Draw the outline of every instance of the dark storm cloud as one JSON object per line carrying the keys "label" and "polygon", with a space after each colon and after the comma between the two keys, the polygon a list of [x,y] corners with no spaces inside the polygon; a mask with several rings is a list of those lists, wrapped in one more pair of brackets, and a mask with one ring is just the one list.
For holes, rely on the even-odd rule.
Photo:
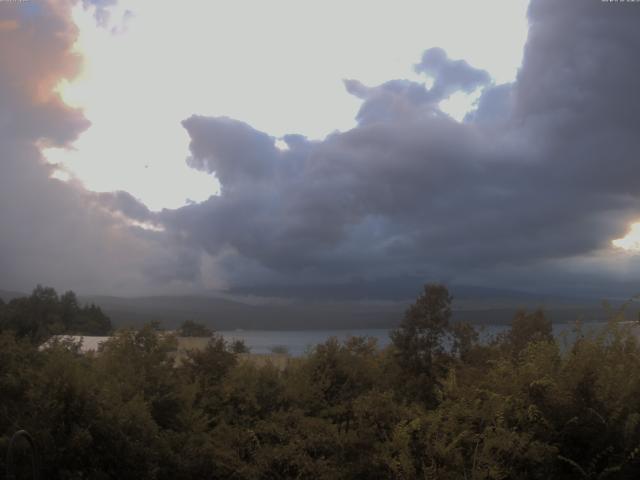
{"label": "dark storm cloud", "polygon": [[215,118],[193,117],[183,122],[183,126],[191,133],[192,139],[190,148],[193,155],[188,162],[190,166],[210,173],[215,172],[223,186],[229,186],[246,181],[259,181],[269,177],[274,166],[275,154],[273,139],[266,134],[256,131],[246,124],[226,118]]}
{"label": "dark storm cloud", "polygon": [[[406,80],[393,80],[372,88],[352,79],[345,82],[347,91],[363,100],[355,128],[314,143],[298,136],[287,141],[288,151],[275,148],[274,139],[240,122],[225,118],[192,117],[182,123],[191,137],[191,166],[216,174],[222,184],[221,196],[162,215],[168,230],[180,232],[191,246],[202,246],[212,256],[231,253],[234,262],[258,265],[279,281],[294,283],[411,275],[435,278],[455,278],[479,272],[573,258],[609,247],[611,239],[624,235],[628,222],[639,216],[640,97],[637,93],[640,9],[637,5],[583,1],[533,0],[530,11],[531,32],[525,50],[524,63],[515,84],[491,86],[488,74],[461,61],[449,59],[441,49],[429,49],[415,69],[434,78],[432,88]],[[469,92],[485,86],[476,111],[460,124],[441,112],[437,103],[457,91]],[[231,282],[255,285],[255,280],[238,275]]]}
{"label": "dark storm cloud", "polygon": [[194,285],[198,283],[200,279],[200,268],[201,256],[194,250],[186,247],[176,248],[175,245],[170,245],[171,254],[163,256],[147,256],[142,265],[142,271],[147,279],[153,287],[162,287],[176,281],[186,282],[187,284]]}
{"label": "dark storm cloud", "polygon": [[513,106],[513,84],[503,84],[487,87],[483,92],[477,103],[477,107],[465,116],[465,121],[479,124],[492,124],[501,127],[509,121]]}

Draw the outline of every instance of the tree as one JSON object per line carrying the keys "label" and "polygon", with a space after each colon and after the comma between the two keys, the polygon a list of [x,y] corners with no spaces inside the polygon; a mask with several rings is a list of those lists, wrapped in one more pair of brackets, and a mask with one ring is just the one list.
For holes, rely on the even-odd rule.
{"label": "tree", "polygon": [[553,341],[552,322],[547,318],[542,310],[538,309],[532,313],[528,313],[524,311],[517,312],[512,322],[511,328],[504,336],[503,340],[507,349],[511,351],[514,356],[517,356],[529,343],[543,341],[549,342]]}
{"label": "tree", "polygon": [[470,323],[464,322],[456,322],[451,325],[452,345],[452,351],[461,361],[469,361],[473,351],[478,345],[479,336],[477,331]]}
{"label": "tree", "polygon": [[61,318],[62,322],[66,329],[71,328],[74,318],[79,310],[79,303],[77,297],[73,291],[69,291],[60,296]]}
{"label": "tree", "polygon": [[288,355],[289,353],[289,349],[284,345],[275,345],[270,348],[271,353],[276,354],[284,354]]}
{"label": "tree", "polygon": [[178,336],[187,337],[211,337],[213,334],[213,330],[200,323],[189,320],[185,320],[179,328],[177,332]]}
{"label": "tree", "polygon": [[101,308],[92,304],[91,305],[83,307],[77,311],[75,318],[67,331],[70,333],[84,334],[89,335],[106,335],[110,334],[113,328],[110,319],[102,312]]}
{"label": "tree", "polygon": [[192,379],[198,379],[204,384],[218,384],[221,380],[232,367],[236,365],[237,361],[236,355],[232,352],[230,352],[227,344],[221,335],[212,335],[206,347],[202,350],[188,350],[182,365],[182,369],[186,372],[188,377]]}
{"label": "tree", "polygon": [[0,334],[6,326],[6,305],[3,299],[1,297],[0,300]]}
{"label": "tree", "polygon": [[435,391],[440,373],[441,367],[435,363],[436,357],[444,353],[443,341],[450,331],[451,306],[452,298],[446,286],[439,284],[425,284],[423,293],[419,296],[414,304],[409,307],[401,324],[391,334],[391,339],[396,351],[396,358],[404,373],[411,377],[406,385],[411,390],[413,395],[420,397],[428,403],[433,403]]}
{"label": "tree", "polygon": [[246,345],[245,341],[240,339],[237,339],[232,342],[231,343],[230,347],[232,352],[236,354],[239,354],[250,353],[250,348]]}
{"label": "tree", "polygon": [[52,335],[61,334],[106,335],[110,333],[112,329],[111,321],[98,306],[94,305],[80,307],[76,294],[70,290],[59,297],[53,288],[38,285],[29,297],[16,298],[0,309],[0,329],[13,331],[17,336],[27,338],[34,344],[39,344]]}
{"label": "tree", "polygon": [[61,320],[59,299],[55,289],[38,285],[29,297],[15,298],[5,307],[4,329],[13,331],[18,337],[27,338],[34,344],[39,344],[53,334],[63,333],[64,327]]}

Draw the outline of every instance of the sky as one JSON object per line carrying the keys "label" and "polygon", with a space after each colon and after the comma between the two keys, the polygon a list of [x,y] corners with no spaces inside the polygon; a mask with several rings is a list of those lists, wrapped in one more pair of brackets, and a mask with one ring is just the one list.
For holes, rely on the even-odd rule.
{"label": "sky", "polygon": [[380,1],[253,0],[160,2],[149,0],[27,0],[20,2],[0,1],[0,226],[0,289],[28,290],[38,283],[85,293],[138,294],[225,292],[287,297],[311,290],[321,296],[403,296],[427,281],[585,295],[640,293],[640,136],[640,96],[637,92],[640,3],[591,0]]}

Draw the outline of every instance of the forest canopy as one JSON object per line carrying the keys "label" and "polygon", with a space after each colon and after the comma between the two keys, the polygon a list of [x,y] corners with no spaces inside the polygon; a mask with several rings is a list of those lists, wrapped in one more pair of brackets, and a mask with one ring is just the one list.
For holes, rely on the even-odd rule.
{"label": "forest canopy", "polygon": [[30,296],[15,298],[6,303],[0,301],[0,330],[11,331],[18,337],[26,337],[33,343],[41,342],[52,335],[64,334],[75,335],[108,335],[113,329],[110,319],[105,315],[99,307],[93,304],[81,306],[76,295],[72,290],[60,295],[52,288],[38,285],[33,291]]}
{"label": "forest canopy", "polygon": [[[299,478],[338,479],[459,479],[636,478],[640,473],[640,351],[634,323],[623,323],[623,313],[597,332],[583,332],[577,325],[573,342],[554,338],[543,312],[520,312],[511,329],[487,342],[480,342],[473,326],[450,323],[451,296],[442,285],[427,285],[391,335],[392,343],[382,350],[372,338],[353,337],[341,343],[334,338],[314,347],[305,357],[290,358],[284,369],[247,363],[220,335],[213,334],[205,351],[191,352],[177,366],[174,362],[175,337],[150,326],[116,331],[97,354],[84,355],[70,342],[59,342],[39,351],[32,330],[4,322],[0,339],[0,453],[5,451],[10,434],[25,427],[35,438],[43,460],[43,478],[56,479],[138,478],[143,479],[290,479]],[[41,287],[34,292],[25,311],[35,314],[42,301],[59,309],[63,298]],[[47,316],[45,325],[65,325],[60,314]]]}

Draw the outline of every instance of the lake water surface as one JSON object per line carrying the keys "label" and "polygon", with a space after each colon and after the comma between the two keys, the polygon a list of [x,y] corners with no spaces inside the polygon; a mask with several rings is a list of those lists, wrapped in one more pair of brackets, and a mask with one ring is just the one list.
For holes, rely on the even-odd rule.
{"label": "lake water surface", "polygon": [[[284,347],[292,356],[300,356],[305,354],[315,345],[323,343],[331,337],[335,337],[342,341],[353,336],[362,336],[376,338],[379,347],[386,347],[390,342],[389,329],[347,329],[343,330],[285,330],[281,331],[267,330],[245,330],[223,331],[218,332],[228,341],[243,340],[252,353],[260,354],[265,353],[271,353],[275,347]],[[559,340],[564,334],[569,342],[576,338],[575,324],[559,323],[553,325],[553,333]],[[507,329],[508,325],[486,325],[476,327],[482,340],[486,341]],[[581,329],[585,332],[592,331],[604,326],[604,323],[583,323]]]}

